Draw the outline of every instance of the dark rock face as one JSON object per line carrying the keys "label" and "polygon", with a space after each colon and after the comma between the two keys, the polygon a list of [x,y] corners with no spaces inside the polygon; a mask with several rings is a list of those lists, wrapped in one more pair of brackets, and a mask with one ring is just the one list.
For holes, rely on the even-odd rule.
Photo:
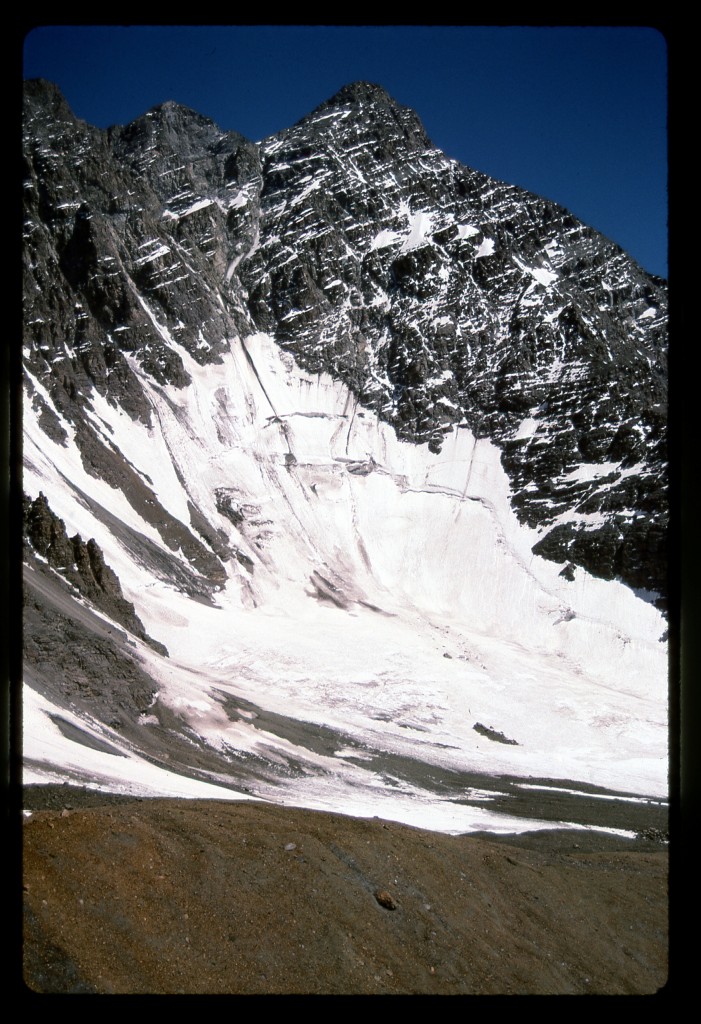
{"label": "dark rock face", "polygon": [[47,695],[61,707],[66,707],[97,717],[112,728],[121,731],[134,728],[134,722],[152,707],[157,691],[154,682],[143,670],[137,660],[124,654],[116,637],[97,637],[86,632],[75,619],[60,612],[40,594],[27,587],[25,591],[23,613],[24,631],[23,654],[25,677],[34,688]]}
{"label": "dark rock face", "polygon": [[514,507],[521,520],[544,531],[536,553],[663,595],[666,588],[666,295],[664,282],[647,274],[617,247],[555,204],[460,165],[432,146],[415,113],[398,105],[378,86],[358,82],[345,88],[293,127],[257,145],[169,102],[127,126],[98,131],[75,118],[53,85],[27,82],[25,129],[25,353],[27,370],[43,390],[30,391],[48,435],[60,440],[66,421],[74,427],[87,470],[121,487],[131,503],[185,554],[203,589],[216,587],[226,577],[223,563],[231,554],[192,509],[189,525],[172,520],[150,488],[96,432],[89,416],[92,389],[147,424],[152,413],[139,378],[185,388],[190,380],[183,351],[200,365],[218,361],[230,337],[266,330],[309,371],[329,371],[405,438],[440,450],[445,433],[460,423],[498,443],[512,487]]}
{"label": "dark rock face", "polygon": [[71,584],[98,609],[148,643],[161,653],[166,654],[166,649],[148,636],[141,621],[135,612],[134,605],[125,599],[117,576],[105,562],[102,551],[93,538],[85,542],[78,534],[68,539],[64,523],[52,511],[45,496],[41,493],[34,501],[24,497],[24,526],[25,542],[30,549],[29,556],[34,552],[46,560],[49,566],[56,571]]}

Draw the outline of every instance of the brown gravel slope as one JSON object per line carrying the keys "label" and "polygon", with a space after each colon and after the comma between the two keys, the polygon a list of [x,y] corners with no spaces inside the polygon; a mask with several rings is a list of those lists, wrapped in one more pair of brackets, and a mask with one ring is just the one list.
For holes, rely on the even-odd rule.
{"label": "brown gravel slope", "polygon": [[478,994],[644,994],[659,991],[667,979],[667,850],[602,841],[599,851],[580,843],[581,833],[558,833],[549,843],[514,840],[509,844],[472,837],[452,837],[400,825],[262,804],[167,800],[127,801],[92,808],[36,811],[24,825],[24,979],[33,992],[133,993]]}

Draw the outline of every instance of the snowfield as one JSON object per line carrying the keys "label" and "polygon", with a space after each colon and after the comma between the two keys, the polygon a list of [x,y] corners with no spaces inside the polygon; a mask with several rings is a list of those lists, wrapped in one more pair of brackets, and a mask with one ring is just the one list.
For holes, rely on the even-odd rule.
{"label": "snowfield", "polygon": [[[455,426],[438,454],[403,441],[332,377],[304,372],[266,334],[232,339],[223,362],[202,367],[169,336],[193,382],[185,389],[158,385],[130,358],[153,410],[148,427],[93,392],[91,421],[151,487],[162,507],[188,527],[193,505],[237,556],[226,561],[226,580],[208,605],[154,575],[90,507],[84,495],[187,566],[186,554],[168,550],[158,530],[142,518],[121,492],[86,472],[68,422],[65,447],[46,437],[31,399],[24,406],[24,491],[33,499],[42,491],[70,534],[96,539],[150,635],[168,647],[167,659],[132,637],[145,670],[158,683],[158,699],[225,760],[231,753],[259,756],[280,768],[275,778],[257,783],[253,795],[278,802],[387,818],[452,832],[546,827],[550,822],[510,817],[438,792],[440,780],[458,773],[554,780],[607,788],[649,798],[664,798],[667,791],[667,657],[662,614],[622,584],[594,579],[579,567],[572,582],[559,575],[561,566],[532,555],[539,535],[519,524],[509,504],[509,486],[495,445]],[[27,687],[24,703],[25,782],[75,778],[99,787],[140,794],[249,797],[224,769],[208,781],[149,763],[105,725],[82,718],[77,724],[122,755],[74,742],[55,726],[48,701]],[[303,733],[266,728],[264,716],[250,706],[304,725]],[[421,764],[435,783],[394,773],[392,764]],[[335,751],[307,742],[314,727],[339,737]],[[218,509],[218,491],[241,513],[237,524]],[[419,243],[427,224],[416,217],[405,248]],[[535,421],[525,420],[520,437],[532,431]]]}

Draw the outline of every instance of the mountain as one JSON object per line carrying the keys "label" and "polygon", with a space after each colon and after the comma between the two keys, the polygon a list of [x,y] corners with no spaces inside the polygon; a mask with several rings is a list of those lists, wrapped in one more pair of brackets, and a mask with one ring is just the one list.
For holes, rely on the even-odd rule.
{"label": "mountain", "polygon": [[[171,102],[127,125],[100,131],[75,118],[54,85],[27,82],[24,130],[24,293],[27,717],[36,735],[24,746],[31,777],[44,777],[53,761],[72,778],[128,782],[131,764],[140,784],[164,792],[164,767],[211,785],[334,807],[383,807],[382,813],[463,830],[526,774],[660,795],[665,789],[666,285],[559,206],[461,165],[433,147],[416,115],[367,82],[347,86],[291,128],[257,144]],[[49,722],[64,741],[57,756],[41,747]]]}

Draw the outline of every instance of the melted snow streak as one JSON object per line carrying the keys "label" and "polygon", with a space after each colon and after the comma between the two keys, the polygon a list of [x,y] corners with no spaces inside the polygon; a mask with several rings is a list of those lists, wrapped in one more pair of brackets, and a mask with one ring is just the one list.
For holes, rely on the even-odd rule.
{"label": "melted snow streak", "polygon": [[[65,778],[123,792],[241,798],[244,793],[281,802],[383,817],[454,832],[552,827],[552,821],[510,817],[502,803],[492,812],[488,802],[500,792],[496,777],[554,779],[652,797],[664,797],[667,783],[666,654],[661,613],[620,584],[595,579],[579,568],[571,581],[559,575],[562,566],[532,555],[536,533],[519,524],[510,508],[508,483],[495,446],[455,426],[439,454],[404,442],[332,377],[304,372],[264,334],[232,339],[220,363],[202,367],[171,338],[192,383],[184,388],[158,385],[131,359],[153,413],[149,427],[92,393],[93,423],[151,488],[164,513],[200,534],[224,562],[220,581],[209,583],[209,602],[187,591],[176,568],[196,572],[183,549],[169,547],[163,533],[122,492],[86,471],[68,421],[63,443],[49,439],[39,425],[40,404],[26,401],[24,490],[34,499],[42,490],[69,533],[95,538],[150,635],[167,646],[169,659],[131,637],[134,653],[159,690],[152,709],[138,717],[144,739],[125,738],[98,717],[63,707],[59,723],[52,698],[27,687],[24,746],[27,782]],[[179,742],[162,756],[166,725]]]}

